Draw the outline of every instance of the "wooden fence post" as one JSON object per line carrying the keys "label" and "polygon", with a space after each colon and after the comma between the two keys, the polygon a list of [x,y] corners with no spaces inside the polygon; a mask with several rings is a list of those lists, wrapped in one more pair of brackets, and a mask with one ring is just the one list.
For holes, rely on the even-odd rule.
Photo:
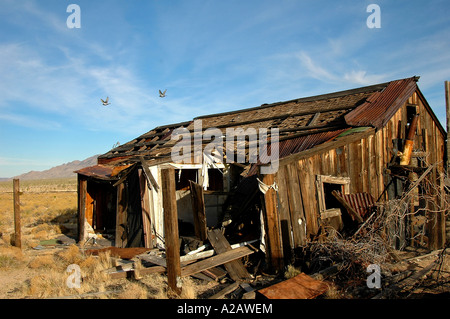
{"label": "wooden fence post", "polygon": [[177,295],[181,295],[181,287],[180,282],[181,278],[180,255],[178,224],[178,219],[176,198],[175,189],[175,172],[173,168],[161,169],[163,205],[164,215],[164,232],[166,256],[167,272],[169,291]]}
{"label": "wooden fence post", "polygon": [[78,184],[77,188],[78,188],[77,192],[78,198],[78,241],[80,244],[84,244],[85,238],[85,224],[86,198],[87,186],[87,182],[86,178],[80,175],[78,175]]}
{"label": "wooden fence post", "polygon": [[20,207],[20,194],[19,179],[13,179],[13,190],[14,212],[14,223],[15,227],[14,240],[14,246],[19,247],[17,248],[22,248],[21,239],[21,228]]}

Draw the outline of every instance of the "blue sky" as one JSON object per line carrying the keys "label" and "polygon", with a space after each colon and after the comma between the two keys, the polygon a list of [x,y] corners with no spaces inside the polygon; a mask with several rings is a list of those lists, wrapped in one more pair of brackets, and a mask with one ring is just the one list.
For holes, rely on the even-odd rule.
{"label": "blue sky", "polygon": [[[197,116],[257,106],[263,103],[270,103],[364,86],[417,75],[421,77],[419,86],[445,128],[445,109],[444,80],[450,80],[450,2],[446,0],[417,1],[395,0],[346,1],[254,0],[239,1],[197,0],[161,0],[109,1],[59,0],[31,1],[0,0],[0,177],[10,177],[33,170],[44,170],[56,165],[106,152],[117,142],[122,144],[158,126],[189,120]],[[381,8],[381,28],[368,28],[366,21],[371,13],[366,12],[367,6],[374,3]],[[80,6],[81,28],[68,28],[66,22],[70,14],[66,9],[72,3]],[[110,96],[111,105],[104,107],[99,101]],[[167,97],[159,98],[158,89],[167,89]]]}

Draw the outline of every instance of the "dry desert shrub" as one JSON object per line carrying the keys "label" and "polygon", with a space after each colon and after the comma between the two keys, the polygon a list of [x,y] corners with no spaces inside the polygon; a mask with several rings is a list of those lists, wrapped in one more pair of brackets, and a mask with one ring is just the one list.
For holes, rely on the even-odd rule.
{"label": "dry desert shrub", "polygon": [[34,298],[48,298],[58,296],[62,296],[70,294],[69,289],[66,284],[66,282],[68,275],[62,272],[57,270],[51,269],[34,276],[29,280],[29,286],[24,288],[26,289],[25,294]]}
{"label": "dry desert shrub", "polygon": [[[98,256],[84,256],[80,250],[75,244],[53,255],[44,255],[35,257],[29,264],[29,267],[39,272],[29,280],[23,289],[23,295],[35,298],[54,298],[64,296],[75,296],[87,293],[95,292],[105,292],[105,287],[112,283],[112,281],[104,270],[112,266],[108,253],[103,253]],[[73,264],[79,265],[81,273],[81,280],[79,288],[72,288],[68,286],[68,280],[72,280],[74,271],[69,271],[68,266]],[[101,298],[106,296],[99,296],[95,298]]]}
{"label": "dry desert shrub", "polygon": [[300,269],[295,267],[292,265],[288,265],[287,269],[284,275],[285,278],[288,279],[292,278],[300,274],[301,272],[301,270]]}
{"label": "dry desert shrub", "polygon": [[139,283],[135,282],[127,282],[127,284],[123,287],[123,291],[122,292],[118,294],[117,298],[120,299],[148,299],[148,288]]}
{"label": "dry desert shrub", "polygon": [[68,248],[56,254],[59,259],[64,263],[69,264],[78,264],[83,260],[83,256],[82,256],[78,246],[74,245],[70,245]]}
{"label": "dry desert shrub", "polygon": [[166,299],[168,298],[167,293],[167,278],[165,275],[159,274],[153,274],[144,277],[141,279],[141,283],[145,285],[148,294],[148,298],[151,299]]}
{"label": "dry desert shrub", "polygon": [[5,269],[9,269],[15,267],[21,266],[24,263],[25,259],[23,253],[19,248],[15,247],[0,247],[0,270]]}
{"label": "dry desert shrub", "polygon": [[36,256],[28,265],[29,268],[34,269],[56,269],[57,265],[55,264],[55,260],[52,255],[44,255],[40,256]]}
{"label": "dry desert shrub", "polygon": [[[168,289],[167,276],[163,274],[154,274],[147,276],[143,277],[140,281],[145,287],[147,291],[147,299],[168,299],[170,294],[171,299],[172,298],[177,296],[169,293]],[[182,277],[181,282],[182,288],[181,295],[176,298],[182,299],[197,299],[197,286],[191,277]]]}
{"label": "dry desert shrub", "polygon": [[196,299],[197,297],[197,291],[195,282],[193,281],[191,277],[185,277],[181,279],[182,283],[182,291],[180,297],[180,299]]}

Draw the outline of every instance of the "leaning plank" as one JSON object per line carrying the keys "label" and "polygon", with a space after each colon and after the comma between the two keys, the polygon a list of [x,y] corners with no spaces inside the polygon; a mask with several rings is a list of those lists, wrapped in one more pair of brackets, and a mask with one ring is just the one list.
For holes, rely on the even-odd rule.
{"label": "leaning plank", "polygon": [[206,240],[207,235],[207,227],[205,211],[205,204],[203,190],[202,186],[192,181],[189,181],[190,187],[192,206],[194,223],[195,235],[202,241]]}
{"label": "leaning plank", "polygon": [[214,256],[189,265],[185,266],[181,268],[181,275],[182,277],[191,275],[202,271],[207,269],[212,268],[243,257],[254,253],[253,250],[245,246],[244,246]]}
{"label": "leaning plank", "polygon": [[[213,230],[209,231],[207,235],[210,242],[213,247],[218,254],[233,250],[232,249],[231,246],[222,233],[218,228]],[[241,280],[250,279],[251,277],[245,267],[240,260],[234,260],[224,264],[225,267],[231,278],[236,281]]]}
{"label": "leaning plank", "polygon": [[152,185],[157,192],[160,188],[156,180],[152,174],[149,168],[149,167],[145,161],[144,157],[140,156],[139,155],[139,160],[144,170],[144,172],[149,181],[149,185]]}

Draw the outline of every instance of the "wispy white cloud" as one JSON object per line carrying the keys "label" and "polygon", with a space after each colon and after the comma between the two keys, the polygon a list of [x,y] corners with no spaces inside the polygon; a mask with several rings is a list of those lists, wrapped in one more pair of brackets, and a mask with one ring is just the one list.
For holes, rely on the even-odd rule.
{"label": "wispy white cloud", "polygon": [[334,81],[338,80],[338,77],[327,70],[323,67],[319,65],[314,61],[312,59],[306,52],[301,52],[298,54],[298,58],[301,62],[306,71],[307,76],[320,80],[325,81],[330,81],[334,82]]}

